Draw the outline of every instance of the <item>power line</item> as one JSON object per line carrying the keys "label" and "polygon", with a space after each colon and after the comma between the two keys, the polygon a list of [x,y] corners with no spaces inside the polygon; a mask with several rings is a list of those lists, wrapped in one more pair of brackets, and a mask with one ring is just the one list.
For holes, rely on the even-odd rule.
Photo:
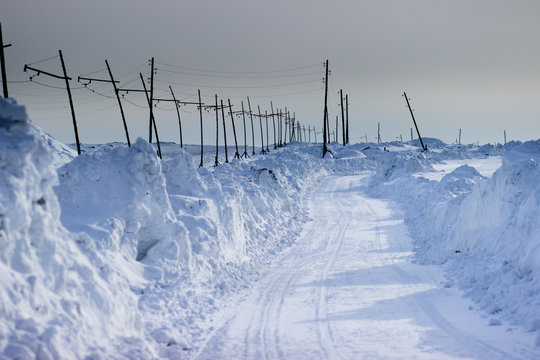
{"label": "power line", "polygon": [[305,81],[289,83],[276,85],[254,86],[208,86],[196,84],[178,83],[169,81],[159,80],[154,81],[165,83],[173,84],[183,86],[200,88],[229,89],[254,89],[271,88],[280,87],[291,86],[316,82],[320,81],[320,79],[309,80]]}
{"label": "power line", "polygon": [[[57,89],[60,89],[65,90],[65,88],[61,87],[54,86],[41,83],[35,80],[31,80],[32,83],[35,83],[45,87]],[[70,88],[73,90],[85,89],[84,85],[83,87],[78,87]]]}
{"label": "power line", "polygon": [[41,60],[31,63],[26,64],[28,65],[33,65],[45,62],[56,58],[60,56],[58,55],[57,55]]}
{"label": "power line", "polygon": [[283,78],[298,77],[315,75],[319,75],[321,72],[312,72],[295,74],[279,75],[260,75],[248,76],[230,75],[203,74],[199,74],[187,72],[171,70],[160,68],[156,70],[169,73],[173,73],[183,75],[205,77],[220,78],[243,79],[262,79]]}
{"label": "power line", "polygon": [[174,65],[165,63],[157,62],[159,64],[175,68],[178,68],[193,71],[213,73],[230,74],[266,74],[292,71],[316,67],[320,66],[320,64],[314,64],[285,69],[276,70],[260,71],[246,72],[224,71],[220,71],[204,69],[200,69],[194,68],[178,65]]}

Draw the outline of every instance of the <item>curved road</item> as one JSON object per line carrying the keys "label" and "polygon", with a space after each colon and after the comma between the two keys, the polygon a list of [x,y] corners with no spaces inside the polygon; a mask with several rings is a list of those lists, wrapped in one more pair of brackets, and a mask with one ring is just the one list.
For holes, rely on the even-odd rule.
{"label": "curved road", "polygon": [[298,241],[274,264],[254,287],[251,295],[240,304],[238,312],[216,331],[198,355],[197,359],[482,359],[525,359],[540,358],[540,350],[534,347],[531,335],[517,330],[509,331],[503,326],[488,326],[489,319],[482,317],[456,289],[443,287],[444,278],[439,267],[414,265],[411,261],[412,243],[402,219],[389,202],[368,197],[361,191],[370,176],[366,175],[326,178],[313,193],[311,200],[311,222],[306,225]]}

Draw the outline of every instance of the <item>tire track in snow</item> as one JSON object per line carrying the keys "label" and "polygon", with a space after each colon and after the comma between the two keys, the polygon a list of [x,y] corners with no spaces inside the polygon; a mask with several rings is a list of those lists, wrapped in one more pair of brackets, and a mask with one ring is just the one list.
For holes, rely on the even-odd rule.
{"label": "tire track in snow", "polygon": [[[396,258],[389,259],[388,257],[382,256],[384,250],[381,238],[381,218],[377,217],[376,240],[377,252],[380,262],[391,269],[402,281],[403,286],[408,289],[407,293],[412,293],[415,300],[419,305],[419,307],[427,316],[434,325],[455,340],[455,341],[474,354],[474,358],[482,359],[486,358],[493,359],[519,359],[522,357],[516,357],[512,354],[503,351],[461,331],[450,323],[423,294],[422,288],[414,284],[421,284],[427,282],[417,274],[405,271],[397,262]],[[405,246],[402,241],[398,243],[400,252],[405,251]],[[412,290],[421,290],[419,291],[410,291]]]}

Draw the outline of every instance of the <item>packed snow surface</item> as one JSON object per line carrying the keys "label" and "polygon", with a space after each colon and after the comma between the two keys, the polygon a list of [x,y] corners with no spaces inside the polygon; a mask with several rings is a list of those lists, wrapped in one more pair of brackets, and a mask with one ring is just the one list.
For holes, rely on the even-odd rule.
{"label": "packed snow surface", "polygon": [[[320,144],[292,143],[263,155],[200,168],[197,148],[162,143],[164,158],[160,160],[153,145],[139,138],[131,147],[118,143],[84,147],[84,154],[78,155],[28,121],[24,107],[9,99],[0,99],[0,358],[13,359],[283,358],[426,358],[523,359],[540,358],[540,169],[540,141],[480,146],[447,145],[436,139],[425,139],[430,151],[420,152],[416,143],[331,145],[332,155],[322,159]],[[206,154],[205,165],[213,164],[213,155]]]}

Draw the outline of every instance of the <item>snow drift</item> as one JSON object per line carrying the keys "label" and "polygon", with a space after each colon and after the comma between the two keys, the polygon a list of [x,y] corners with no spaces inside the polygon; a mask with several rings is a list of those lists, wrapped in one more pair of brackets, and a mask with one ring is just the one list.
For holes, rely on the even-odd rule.
{"label": "snow drift", "polygon": [[324,171],[307,152],[291,147],[286,157],[279,153],[247,162],[234,161],[229,165],[210,170],[194,167],[191,155],[171,145],[168,158],[161,161],[150,144],[139,138],[131,148],[121,145],[97,146],[76,157],[65,146],[61,146],[28,121],[24,109],[13,100],[0,101],[0,197],[0,242],[2,275],[0,287],[0,350],[7,358],[71,358],[88,356],[94,358],[179,358],[197,344],[201,334],[211,330],[210,315],[226,302],[226,294],[241,291],[257,278],[256,265],[270,262],[273,255],[291,244],[307,217],[302,199]]}
{"label": "snow drift", "polygon": [[[447,150],[437,153],[404,152],[380,157],[376,173],[372,180],[372,193],[396,200],[403,210],[407,225],[415,242],[415,259],[422,263],[446,264],[448,280],[447,286],[458,285],[485,311],[493,317],[493,324],[500,324],[499,318],[524,327],[531,331],[540,330],[540,228],[539,186],[537,180],[540,175],[538,164],[540,149],[540,141],[532,141],[520,145],[516,143],[508,144],[507,148],[488,146],[467,149],[461,156],[450,155],[454,150]],[[487,156],[503,154],[502,166],[489,178],[485,178],[473,167],[464,165],[447,174],[439,181],[431,181],[423,177],[412,176],[417,172],[429,172],[435,160],[473,156]]]}

